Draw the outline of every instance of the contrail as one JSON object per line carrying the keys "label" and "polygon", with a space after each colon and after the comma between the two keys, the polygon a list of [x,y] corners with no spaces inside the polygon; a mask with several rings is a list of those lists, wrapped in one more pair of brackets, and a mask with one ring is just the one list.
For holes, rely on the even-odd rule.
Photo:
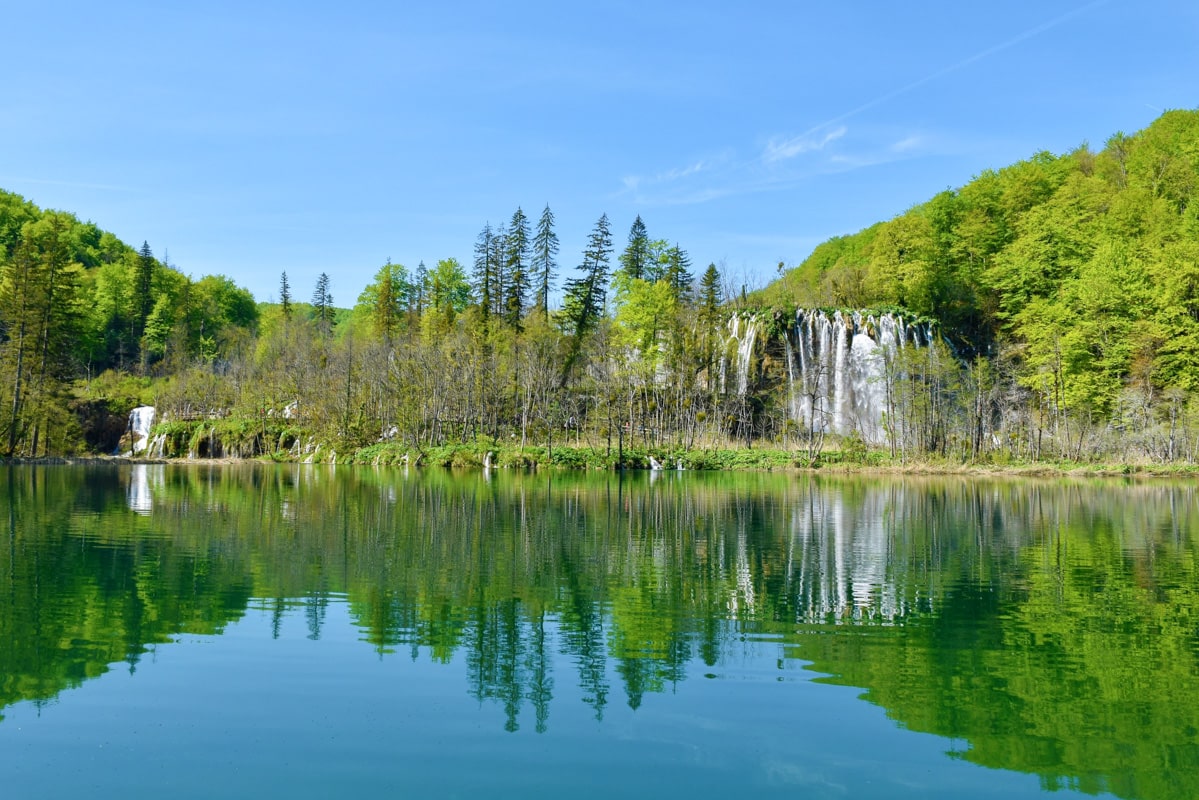
{"label": "contrail", "polygon": [[1025,31],[1012,38],[983,50],[971,56],[876,98],[838,116],[817,124],[795,139],[809,136],[824,128],[841,122],[944,76],[952,73],[1039,35],[1072,19],[1108,3],[1112,0],[1096,0],[1070,11]]}

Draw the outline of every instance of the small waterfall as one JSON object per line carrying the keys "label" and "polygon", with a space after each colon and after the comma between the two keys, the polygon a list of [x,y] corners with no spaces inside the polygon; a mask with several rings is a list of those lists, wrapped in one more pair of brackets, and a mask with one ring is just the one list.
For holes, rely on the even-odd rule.
{"label": "small waterfall", "polygon": [[738,390],[739,394],[745,394],[748,389],[749,378],[755,341],[757,333],[758,324],[757,319],[746,319],[746,329],[740,340],[737,355],[737,368]]}
{"label": "small waterfall", "polygon": [[754,317],[735,315],[730,318],[728,325],[728,334],[724,341],[724,357],[719,360],[719,385],[722,393],[729,392],[729,368],[733,370],[733,377],[736,383],[736,392],[743,396],[748,390],[754,350],[761,323]]}
{"label": "small waterfall", "polygon": [[663,464],[659,461],[653,456],[649,454],[648,458],[650,465],[650,469],[653,471],[660,471],[664,469]]}
{"label": "small waterfall", "polygon": [[140,406],[130,411],[129,428],[132,440],[130,455],[136,455],[147,451],[149,442],[149,433],[153,425],[156,413],[156,409],[152,406]]}

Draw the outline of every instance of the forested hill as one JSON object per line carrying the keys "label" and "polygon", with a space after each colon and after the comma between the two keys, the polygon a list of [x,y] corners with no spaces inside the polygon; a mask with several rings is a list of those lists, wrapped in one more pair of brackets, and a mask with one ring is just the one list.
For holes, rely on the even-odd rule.
{"label": "forested hill", "polygon": [[146,242],[137,250],[90,222],[81,222],[71,213],[43,210],[15,194],[0,190],[0,264],[8,264],[5,300],[24,298],[29,309],[68,324],[50,332],[60,339],[64,358],[82,363],[93,375],[110,368],[125,369],[142,357],[155,361],[171,355],[178,364],[193,356],[214,356],[234,340],[252,332],[257,322],[257,308],[253,296],[224,276],[205,276],[195,281],[156,257]]}
{"label": "forested hill", "polygon": [[215,363],[247,344],[257,326],[258,312],[253,296],[224,276],[206,276],[195,281],[156,257],[147,243],[137,250],[95,225],[65,212],[43,210],[18,195],[0,190],[0,371],[5,417],[0,452],[14,453],[19,443],[27,453],[73,451],[81,434],[78,378],[89,380],[99,375],[145,375],[151,362],[164,372],[198,361]]}
{"label": "forested hill", "polygon": [[1044,152],[1003,169],[984,172],[957,190],[948,190],[890,220],[823,243],[804,262],[758,294],[757,302],[768,305],[864,308],[895,305],[938,320],[961,354],[987,354],[1013,366],[1023,383],[1062,393],[1071,408],[1110,412],[1122,389],[1130,385],[1192,391],[1199,385],[1199,111],[1168,111],[1139,134],[1114,134],[1099,152],[1085,145],[1060,157]]}

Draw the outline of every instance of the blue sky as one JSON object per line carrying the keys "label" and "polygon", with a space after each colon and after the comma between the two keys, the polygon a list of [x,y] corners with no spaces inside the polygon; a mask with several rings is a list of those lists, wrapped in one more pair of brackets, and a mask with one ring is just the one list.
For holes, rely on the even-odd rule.
{"label": "blue sky", "polygon": [[732,281],[760,285],[772,278],[779,260],[795,265],[820,241],[893,216],[939,191],[1042,150],[1058,153],[1144,127],[1165,109],[1199,107],[1199,5],[1190,0],[943,2],[641,2],[611,3],[21,3],[5,8],[3,47],[7,78],[0,100],[0,186],[48,208],[67,209],[138,246],[143,240],[187,274],[225,273],[263,300],[276,296],[280,271],[287,270],[296,299],[307,299],[320,272],[328,272],[337,305],[350,305],[386,258],[409,266],[453,256],[467,264],[482,225],[506,222],[518,205],[534,220],[548,202],[557,217],[562,273],[573,272],[588,233],[602,212],[610,216],[618,251],[637,213],[653,237],[678,242],[698,269],[716,261]]}

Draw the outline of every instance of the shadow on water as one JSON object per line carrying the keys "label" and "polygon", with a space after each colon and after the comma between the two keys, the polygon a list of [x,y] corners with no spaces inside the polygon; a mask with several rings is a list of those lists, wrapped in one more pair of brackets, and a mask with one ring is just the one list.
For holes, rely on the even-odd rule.
{"label": "shadow on water", "polygon": [[[540,475],[257,466],[11,467],[3,474],[8,542],[0,551],[0,709],[20,701],[43,703],[118,665],[133,672],[148,649],[186,633],[216,635],[253,609],[272,615],[274,636],[292,615],[302,616],[309,639],[321,639],[330,603],[345,603],[364,645],[379,653],[465,664],[470,695],[500,705],[511,731],[528,708],[539,732],[548,727],[556,681],[574,681],[598,720],[617,697],[636,710],[645,698],[742,658],[766,640],[828,682],[859,687],[900,726],[953,739],[952,756],[985,766],[1037,774],[1044,785],[1141,798],[1177,798],[1199,783],[1199,581],[1194,532],[1199,519],[1196,490],[1190,485],[787,476],[764,474]],[[571,663],[576,675],[554,674],[554,664]]]}

